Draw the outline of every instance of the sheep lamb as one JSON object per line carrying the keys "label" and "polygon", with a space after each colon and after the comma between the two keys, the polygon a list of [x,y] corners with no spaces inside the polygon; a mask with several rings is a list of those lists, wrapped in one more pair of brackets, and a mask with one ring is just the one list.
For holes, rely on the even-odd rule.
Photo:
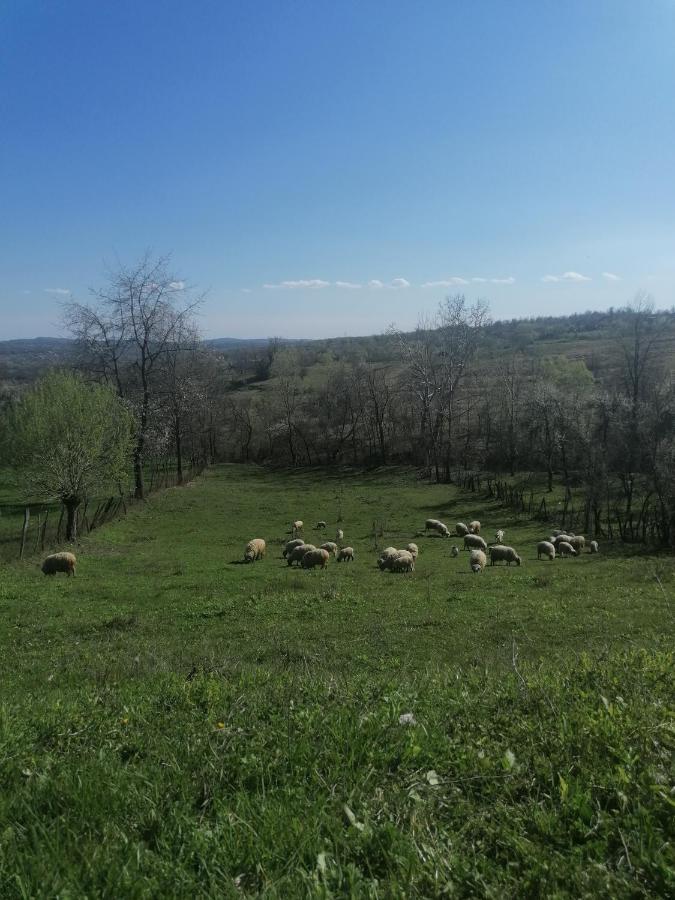
{"label": "sheep lamb", "polygon": [[77,560],[75,554],[65,551],[52,554],[46,557],[41,567],[42,572],[46,575],[54,575],[58,572],[65,572],[68,577],[75,576],[75,572]]}
{"label": "sheep lamb", "polygon": [[487,558],[485,553],[479,549],[473,549],[470,554],[470,568],[475,574],[483,571],[487,563]]}
{"label": "sheep lamb", "polygon": [[451,552],[450,554],[452,558],[456,558],[459,555],[460,551],[459,549],[456,545],[452,547]]}
{"label": "sheep lamb", "polygon": [[318,566],[324,570],[331,556],[327,550],[319,548],[308,551],[302,556],[301,563],[302,568],[308,569]]}
{"label": "sheep lamb", "polygon": [[335,541],[337,542],[341,542],[344,538],[344,533],[342,529],[337,529],[336,534]]}
{"label": "sheep lamb", "polygon": [[407,545],[406,550],[412,554],[414,560],[416,560],[419,554],[419,549],[417,544],[411,542]]}
{"label": "sheep lamb", "polygon": [[455,530],[456,536],[464,537],[465,535],[469,533],[469,527],[465,524],[461,522],[457,522],[455,526]]}
{"label": "sheep lamb", "polygon": [[589,552],[592,553],[598,553],[599,551],[599,546],[597,541],[595,540],[594,540],[590,542],[589,547]]}
{"label": "sheep lamb", "polygon": [[495,565],[498,562],[505,561],[509,567],[511,562],[515,562],[517,566],[520,566],[521,560],[514,548],[502,545],[497,545],[489,548],[489,553],[491,561],[491,565]]}
{"label": "sheep lamb", "polygon": [[474,534],[479,534],[481,529],[481,524],[479,520],[474,520],[469,523],[469,531]]}
{"label": "sheep lamb", "polygon": [[341,549],[338,553],[337,558],[337,562],[348,561],[354,561],[354,549],[350,547],[346,547]]}
{"label": "sheep lamb", "polygon": [[495,532],[495,540],[497,544],[503,544],[505,533],[503,529],[500,529]]}
{"label": "sheep lamb", "polygon": [[546,556],[550,560],[555,560],[556,550],[554,544],[549,541],[540,541],[537,545],[537,558],[540,559],[542,555]]}
{"label": "sheep lamb", "polygon": [[334,556],[337,556],[338,548],[337,544],[333,542],[325,542],[324,544],[320,545],[320,549],[326,550]]}
{"label": "sheep lamb", "polygon": [[295,537],[299,532],[303,530],[303,520],[295,520],[291,526],[291,532]]}

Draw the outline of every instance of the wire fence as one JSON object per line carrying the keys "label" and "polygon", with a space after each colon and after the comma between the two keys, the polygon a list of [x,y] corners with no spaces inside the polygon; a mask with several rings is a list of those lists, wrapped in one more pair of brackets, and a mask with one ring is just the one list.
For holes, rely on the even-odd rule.
{"label": "wire fence", "polygon": [[[36,554],[62,544],[66,539],[66,511],[63,505],[34,504],[23,506],[14,504],[1,507],[0,514],[4,520],[0,536],[0,557],[6,561]],[[134,497],[133,491],[120,490],[117,495],[85,501],[77,512],[76,529],[78,536],[88,535],[96,529],[125,515],[129,509],[141,502]],[[146,483],[146,495],[171,487],[190,482],[204,471],[205,464],[194,462],[184,468],[181,480],[174,465],[165,464],[149,467]]]}

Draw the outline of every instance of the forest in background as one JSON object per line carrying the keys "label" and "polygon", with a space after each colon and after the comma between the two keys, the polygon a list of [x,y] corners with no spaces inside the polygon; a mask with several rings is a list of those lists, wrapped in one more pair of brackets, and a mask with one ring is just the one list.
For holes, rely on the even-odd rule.
{"label": "forest in background", "polygon": [[281,467],[413,465],[427,478],[503,492],[509,501],[524,504],[524,490],[509,493],[506,484],[535,485],[540,492],[562,498],[544,516],[563,515],[564,524],[602,536],[672,545],[675,539],[675,396],[673,380],[675,312],[655,310],[649,298],[641,296],[625,308],[560,317],[491,322],[487,303],[470,304],[461,293],[440,302],[437,313],[408,334],[391,327],[381,335],[323,340],[200,340],[193,315],[199,301],[167,270],[167,260],[145,258],[136,268],[120,270],[90,305],[70,304],[64,318],[72,338],[0,342],[0,400],[5,416],[39,375],[55,367],[77,368],[89,379],[110,385],[137,422],[133,459],[136,495],[142,498],[148,470],[173,465],[180,483],[187,468],[222,461],[251,462]]}

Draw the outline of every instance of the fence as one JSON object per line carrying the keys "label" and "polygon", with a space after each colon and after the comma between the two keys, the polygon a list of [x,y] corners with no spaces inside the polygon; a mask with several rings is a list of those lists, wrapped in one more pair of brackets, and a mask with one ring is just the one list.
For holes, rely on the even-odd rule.
{"label": "fence", "polygon": [[618,507],[609,494],[601,503],[597,498],[576,498],[570,489],[566,488],[563,500],[547,503],[546,495],[535,494],[532,490],[512,484],[494,475],[474,471],[458,470],[453,477],[454,483],[466,490],[478,492],[484,489],[486,497],[494,499],[500,504],[528,517],[579,533],[591,533],[595,536],[612,540],[617,538],[625,542],[637,542],[667,545],[671,538],[670,524],[662,511],[655,508],[651,502],[652,497],[649,493],[643,498],[639,509],[628,513]]}
{"label": "fence", "polygon": [[[64,506],[31,505],[23,508],[23,520],[13,538],[5,529],[5,538],[1,539],[0,554],[9,559],[37,553],[64,542],[66,515]],[[120,491],[117,495],[85,502],[77,514],[77,536],[86,534],[127,513],[128,509],[138,503],[133,492]],[[182,483],[178,478],[175,468],[167,464],[153,467],[148,471],[146,494],[190,481],[202,473],[205,467],[205,463],[193,463],[184,469]],[[6,507],[10,514],[14,512],[17,519],[21,514],[21,507]]]}

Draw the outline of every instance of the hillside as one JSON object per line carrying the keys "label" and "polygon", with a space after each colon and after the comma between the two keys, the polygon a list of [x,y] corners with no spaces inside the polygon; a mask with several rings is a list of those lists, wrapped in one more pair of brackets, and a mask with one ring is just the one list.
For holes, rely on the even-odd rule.
{"label": "hillside", "polygon": [[[42,576],[33,558],[4,567],[0,588],[0,674],[4,688],[0,771],[5,789],[0,811],[0,880],[4,896],[194,897],[199,896],[571,896],[654,897],[672,894],[673,874],[667,841],[672,813],[668,792],[670,732],[664,710],[672,701],[673,621],[667,599],[675,585],[673,557],[627,552],[610,544],[576,559],[536,560],[538,525],[451,486],[422,484],[406,469],[367,474],[271,473],[254,466],[223,466],[184,488],[168,490],[81,541],[77,578]],[[465,551],[452,560],[447,540],[425,535],[421,526],[429,515],[453,520],[480,517],[486,533],[501,525],[523,558],[521,567],[489,567],[480,576],[470,573]],[[290,521],[300,514],[312,541],[332,536],[338,522],[356,553],[356,561],[313,572],[289,567],[281,556]],[[375,564],[377,548],[413,539],[421,551],[412,576],[380,572]],[[251,565],[242,565],[243,545],[253,535],[267,538],[267,557]],[[325,536],[311,527],[318,517],[329,521]]]}

